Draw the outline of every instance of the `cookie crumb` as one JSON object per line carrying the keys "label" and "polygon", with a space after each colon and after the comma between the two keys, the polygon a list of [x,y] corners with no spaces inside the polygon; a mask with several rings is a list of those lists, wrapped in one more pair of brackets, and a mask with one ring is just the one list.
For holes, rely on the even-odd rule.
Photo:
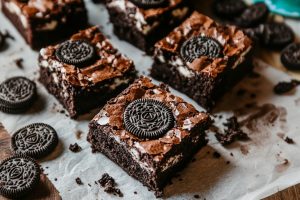
{"label": "cookie crumb", "polygon": [[295,144],[294,140],[292,138],[288,137],[287,137],[284,139],[286,143],[291,144]]}
{"label": "cookie crumb", "polygon": [[194,196],[195,199],[199,199],[201,197],[197,194],[195,195]]}
{"label": "cookie crumb", "polygon": [[109,194],[112,194],[116,196],[123,197],[123,194],[120,189],[116,187],[117,185],[115,181],[109,174],[105,173],[104,173],[101,178],[98,182],[99,183],[101,187],[103,187],[105,192]]}
{"label": "cookie crumb", "polygon": [[19,59],[15,59],[14,61],[16,65],[19,69],[24,69],[24,67],[23,63],[24,59],[22,58],[17,58]]}
{"label": "cookie crumb", "polygon": [[75,180],[78,185],[83,185],[83,183],[79,177],[78,176]]}
{"label": "cookie crumb", "polygon": [[291,91],[299,85],[300,85],[300,81],[294,79],[289,82],[280,82],[275,85],[273,89],[274,93],[280,95]]}
{"label": "cookie crumb", "polygon": [[213,153],[213,157],[218,159],[219,158],[221,157],[221,154],[216,151]]}
{"label": "cookie crumb", "polygon": [[75,153],[79,152],[83,149],[76,143],[72,144],[70,144],[69,149],[71,151]]}

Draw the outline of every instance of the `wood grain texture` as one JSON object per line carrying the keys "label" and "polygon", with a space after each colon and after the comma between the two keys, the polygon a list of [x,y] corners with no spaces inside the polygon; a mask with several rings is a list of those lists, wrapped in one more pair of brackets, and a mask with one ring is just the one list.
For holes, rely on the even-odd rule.
{"label": "wood grain texture", "polygon": [[286,189],[282,191],[275,193],[277,194],[271,195],[271,196],[264,199],[265,200],[299,200],[300,198],[300,184],[295,185],[297,186],[293,186]]}
{"label": "wood grain texture", "polygon": [[[59,193],[54,186],[46,176],[46,175],[42,173],[40,178],[41,178],[40,184],[35,188],[33,192],[24,198],[21,199],[28,200],[61,200]],[[12,153],[10,149],[10,136],[4,128],[0,122],[0,161],[10,156],[11,156]],[[6,200],[8,199],[1,196],[0,195],[0,200]]]}

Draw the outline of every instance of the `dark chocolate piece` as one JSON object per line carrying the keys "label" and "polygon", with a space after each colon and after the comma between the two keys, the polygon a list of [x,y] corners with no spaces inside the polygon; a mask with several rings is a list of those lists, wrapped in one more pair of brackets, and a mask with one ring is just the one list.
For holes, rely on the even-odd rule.
{"label": "dark chocolate piece", "polygon": [[11,147],[15,154],[21,154],[29,156],[35,158],[40,158],[47,155],[53,151],[57,145],[58,143],[58,137],[56,132],[54,128],[49,125],[42,123],[35,123],[24,127],[20,129],[14,133],[11,139]]}
{"label": "dark chocolate piece", "polygon": [[261,3],[256,3],[248,7],[235,21],[238,26],[245,27],[253,27],[265,22],[269,14],[269,10],[265,3],[259,2]]}
{"label": "dark chocolate piece", "polygon": [[23,196],[31,192],[39,181],[40,175],[40,169],[38,164],[34,160],[29,157],[22,155],[16,155],[6,159],[1,162],[0,167],[0,195],[9,198],[18,198]]}
{"label": "dark chocolate piece", "polygon": [[173,127],[174,122],[174,118],[171,110],[165,105],[161,102],[153,99],[139,99],[130,103],[126,108],[124,112],[124,125],[126,130],[131,133],[141,138],[158,138],[164,134]]}
{"label": "dark chocolate piece", "polygon": [[287,69],[292,70],[300,70],[300,43],[293,43],[289,45],[281,52],[281,61],[282,63]]}
{"label": "dark chocolate piece", "polygon": [[29,108],[35,99],[36,97],[36,84],[32,81],[28,79],[25,77],[12,77],[0,84],[0,108],[3,112],[16,113],[22,112]]}
{"label": "dark chocolate piece", "polygon": [[292,80],[289,82],[280,82],[276,84],[273,90],[275,94],[276,94],[280,95],[291,91],[297,87],[299,84],[300,86],[300,81],[296,80]]}

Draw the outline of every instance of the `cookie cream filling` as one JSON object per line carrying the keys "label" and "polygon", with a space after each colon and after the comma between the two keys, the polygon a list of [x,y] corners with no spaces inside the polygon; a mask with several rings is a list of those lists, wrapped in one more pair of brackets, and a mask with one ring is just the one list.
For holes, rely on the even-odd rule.
{"label": "cookie cream filling", "polygon": [[21,22],[24,28],[28,28],[28,21],[25,15],[22,14],[22,11],[20,7],[16,5],[13,1],[8,1],[10,2],[5,2],[5,6],[11,13],[16,15],[19,16]]}
{"label": "cookie cream filling", "polygon": [[165,163],[165,164],[162,165],[161,171],[164,171],[174,166],[175,165],[182,159],[183,155],[182,153],[180,154],[179,154],[169,158]]}
{"label": "cookie cream filling", "polygon": [[36,28],[36,30],[40,31],[53,30],[57,27],[58,23],[57,21],[53,20],[51,22],[47,23],[40,27]]}

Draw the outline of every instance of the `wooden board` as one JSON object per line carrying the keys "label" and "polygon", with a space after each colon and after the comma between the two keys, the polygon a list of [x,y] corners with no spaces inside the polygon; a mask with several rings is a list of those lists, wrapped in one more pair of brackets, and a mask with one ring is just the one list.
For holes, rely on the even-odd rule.
{"label": "wooden board", "polygon": [[[41,179],[40,183],[30,195],[25,197],[21,199],[28,200],[61,200],[59,193],[54,186],[46,176],[45,174],[41,174]],[[0,155],[0,160],[2,160],[10,156],[11,156],[12,152],[10,150],[10,136],[4,128],[0,122],[0,150],[1,148]],[[0,200],[7,200],[7,199],[1,196],[0,195]]]}
{"label": "wooden board", "polygon": [[300,184],[295,185],[297,186],[293,186],[286,189],[282,191],[275,193],[277,194],[271,195],[271,196],[264,199],[265,200],[299,200],[300,198]]}

